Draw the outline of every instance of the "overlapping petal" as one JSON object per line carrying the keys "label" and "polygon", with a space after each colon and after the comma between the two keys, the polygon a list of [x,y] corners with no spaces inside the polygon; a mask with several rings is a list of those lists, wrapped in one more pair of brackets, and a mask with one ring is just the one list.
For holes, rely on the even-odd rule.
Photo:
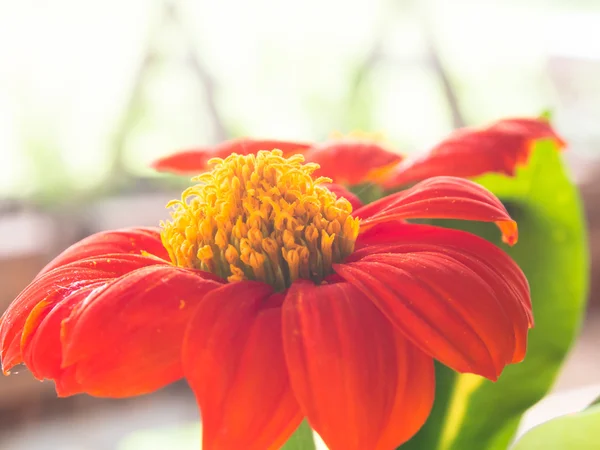
{"label": "overlapping petal", "polygon": [[[117,278],[134,270],[146,266],[166,263],[158,259],[134,254],[110,254],[102,257],[71,262],[49,271],[39,276],[30,283],[11,304],[2,317],[0,323],[0,355],[4,372],[8,371],[17,364],[22,363],[21,345],[24,328],[30,314],[37,308],[51,308],[78,290],[101,281],[106,281]],[[30,332],[34,329],[33,320],[24,331]]]}
{"label": "overlapping petal", "polygon": [[378,224],[393,221],[421,218],[437,218],[471,220],[496,223],[502,232],[502,240],[512,246],[518,240],[518,231],[516,222],[512,219],[499,199],[482,186],[468,180],[454,177],[435,177],[419,183],[411,188],[385,197],[355,211],[353,215],[362,218],[361,227],[361,233]]}
{"label": "overlapping petal", "polygon": [[458,371],[476,373],[495,380],[506,364],[522,360],[526,346],[527,330],[532,324],[530,295],[526,280],[522,272],[509,256],[492,244],[472,234],[454,230],[422,225],[406,225],[397,223],[381,225],[371,230],[347,263],[334,266],[336,273],[353,284],[372,300],[391,322],[422,350]]}
{"label": "overlapping petal", "polygon": [[158,171],[163,172],[168,172],[183,175],[196,175],[205,171],[208,167],[208,161],[213,158],[225,158],[231,154],[235,153],[241,155],[254,154],[261,150],[268,150],[279,149],[286,155],[297,153],[302,153],[312,146],[312,143],[290,141],[261,139],[241,138],[226,141],[212,147],[199,148],[178,152],[159,159],[153,162],[151,166]]}
{"label": "overlapping petal", "polygon": [[451,249],[457,248],[474,260],[482,263],[498,273],[505,282],[504,290],[508,292],[515,291],[514,296],[522,306],[522,311],[527,315],[529,325],[533,326],[532,306],[528,281],[520,268],[503,250],[471,233],[434,226],[410,224],[399,222],[390,222],[377,225],[365,232],[360,234],[356,242],[356,251],[348,258],[348,262],[357,261],[368,255],[383,253],[393,253],[403,249],[408,249],[407,245],[431,244]]}
{"label": "overlapping petal", "polygon": [[[222,285],[206,276],[204,272],[180,269],[167,265],[156,265],[135,270],[107,284],[105,288],[95,290],[74,308],[70,315],[61,322],[60,333],[62,344],[62,367],[72,371],[77,386],[62,386],[64,391],[58,394],[69,395],[78,391],[101,397],[126,397],[151,392],[182,377],[183,373],[180,354],[185,329],[195,310],[208,292]],[[49,327],[45,331],[53,333],[57,330]]]}
{"label": "overlapping petal", "polygon": [[566,145],[547,120],[528,118],[503,119],[481,129],[467,128],[457,130],[433,148],[424,156],[417,159],[407,159],[397,166],[391,174],[382,181],[385,186],[391,188],[442,175],[471,178],[490,172],[503,173],[510,176],[514,175],[516,166],[527,163],[533,143],[541,139],[553,139],[561,149]]}
{"label": "overlapping petal", "polygon": [[366,182],[378,182],[382,179],[403,159],[401,155],[387,150],[380,144],[359,139],[337,139],[316,145],[305,153],[306,161],[318,163],[321,168],[314,174],[332,178],[335,183],[347,185],[354,185]]}
{"label": "overlapping petal", "polygon": [[168,253],[161,243],[160,233],[160,229],[155,227],[137,227],[124,229],[99,232],[89,236],[69,247],[44,267],[38,276],[56,268],[72,262],[108,254],[124,254],[128,253],[141,255],[144,252],[162,259],[169,262],[169,257]]}
{"label": "overlapping petal", "polygon": [[432,360],[406,341],[368,299],[349,283],[341,283],[317,286],[309,282],[296,282],[286,296],[283,308],[283,336],[285,353],[293,390],[308,421],[332,450],[390,449],[409,439],[422,425],[429,413],[433,400],[434,381]]}
{"label": "overlapping petal", "polygon": [[301,422],[302,416],[291,389],[283,353],[281,333],[281,294],[274,294],[272,287],[263,283],[245,281],[226,285],[210,293],[200,305],[188,327],[183,348],[183,360],[185,375],[196,396],[201,411],[203,423],[203,449],[234,449],[239,448],[261,450],[269,448],[280,448]]}
{"label": "overlapping petal", "polygon": [[23,361],[34,376],[39,380],[48,379],[58,381],[62,376],[64,371],[62,367],[62,353],[61,330],[62,322],[70,316],[71,312],[95,290],[105,288],[109,280],[103,280],[86,286],[73,292],[58,303],[46,302],[39,302],[28,317],[24,327],[24,331],[21,341],[21,346]]}

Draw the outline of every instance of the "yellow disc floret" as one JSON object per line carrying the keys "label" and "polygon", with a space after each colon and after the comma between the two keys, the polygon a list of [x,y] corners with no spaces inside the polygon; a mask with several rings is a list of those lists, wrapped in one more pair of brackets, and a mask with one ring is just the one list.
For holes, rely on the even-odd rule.
{"label": "yellow disc floret", "polygon": [[224,160],[216,158],[208,162],[214,166],[212,170],[193,179],[199,183],[184,191],[181,200],[175,200],[166,205],[173,208],[171,221],[162,223],[161,239],[175,265],[212,272],[231,282],[243,280],[259,280],[270,284],[278,290],[283,290],[299,277],[319,283],[332,272],[332,264],[340,262],[353,252],[359,226],[359,219],[351,217],[352,207],[346,199],[338,197],[321,184],[332,181],[322,177],[313,180],[311,174],[320,167],[314,163],[303,164],[304,158],[300,154],[285,159],[280,150],[260,151],[257,155],[231,155]]}

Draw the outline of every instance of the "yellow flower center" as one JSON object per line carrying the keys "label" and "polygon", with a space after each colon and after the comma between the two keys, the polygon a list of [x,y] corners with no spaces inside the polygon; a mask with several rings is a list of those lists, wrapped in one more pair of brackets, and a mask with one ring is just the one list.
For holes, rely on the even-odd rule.
{"label": "yellow flower center", "polygon": [[166,207],[174,207],[171,221],[163,222],[161,237],[174,265],[212,272],[231,282],[243,280],[259,280],[270,284],[278,290],[287,289],[297,278],[308,279],[318,283],[332,273],[332,264],[340,262],[353,252],[359,226],[359,219],[351,217],[352,207],[346,199],[338,197],[321,184],[331,180],[321,177],[313,180],[311,174],[320,167],[314,163],[303,164],[304,158],[300,154],[285,159],[279,149],[246,156],[233,154],[225,159],[214,159],[208,162],[214,166],[212,170],[193,179],[199,183],[183,191],[181,200],[171,201]]}

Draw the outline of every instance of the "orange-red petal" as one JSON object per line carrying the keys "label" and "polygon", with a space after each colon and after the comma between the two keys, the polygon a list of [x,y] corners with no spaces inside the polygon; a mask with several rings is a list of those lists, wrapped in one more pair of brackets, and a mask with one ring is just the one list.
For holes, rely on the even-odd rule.
{"label": "orange-red petal", "polygon": [[158,171],[163,172],[168,172],[183,175],[196,175],[205,171],[208,167],[208,161],[212,158],[225,158],[231,154],[235,153],[241,155],[254,154],[261,150],[268,150],[279,149],[286,155],[298,153],[303,153],[313,144],[302,142],[262,139],[241,138],[226,141],[212,147],[197,148],[178,152],[161,158],[153,162],[150,166]]}
{"label": "orange-red petal", "polygon": [[560,149],[567,145],[546,120],[530,118],[503,119],[481,129],[473,128],[459,129],[430,150],[425,156],[412,160],[406,160],[396,167],[393,173],[383,181],[385,186],[392,188],[436,176],[446,175],[471,178],[490,172],[502,173],[510,176],[514,175],[516,167],[527,163],[533,143],[541,139],[553,139]]}
{"label": "orange-red petal", "polygon": [[503,241],[511,245],[515,244],[518,239],[518,230],[517,225],[498,198],[485,188],[478,184],[468,180],[454,177],[434,177],[421,182],[406,190],[385,197],[353,212],[354,216],[362,218],[360,233],[364,232],[376,225],[387,222],[407,219],[426,218],[437,218],[471,220],[489,222],[494,222],[501,229]]}
{"label": "orange-red petal", "polygon": [[429,415],[435,399],[435,374],[432,358],[425,354],[402,336],[396,332],[396,350],[398,357],[398,377],[396,393],[393,406],[388,423],[375,450],[387,450],[395,448],[398,444],[408,441],[425,423]]}
{"label": "orange-red petal", "polygon": [[87,237],[71,246],[65,250],[44,267],[38,276],[63,265],[79,260],[97,257],[107,254],[127,253],[140,255],[144,252],[155,256],[170,262],[168,253],[161,243],[160,232],[160,228],[144,227],[122,229],[99,232]]}
{"label": "orange-red petal", "polygon": [[386,232],[396,237],[383,244],[387,236],[372,239],[370,245],[362,242],[347,264],[336,265],[334,269],[341,277],[354,284],[372,300],[390,320],[416,345],[430,355],[460,372],[473,372],[495,380],[507,364],[521,360],[525,351],[528,328],[532,325],[530,296],[525,277],[510,257],[492,244],[474,235],[460,231],[428,226],[396,224],[396,229]]}
{"label": "orange-red petal", "polygon": [[281,294],[275,294],[269,285],[257,282],[244,281],[225,285],[208,295],[200,305],[188,326],[182,354],[185,375],[196,396],[201,411],[203,430],[203,450],[246,448],[250,450],[279,449],[302,421],[299,407],[291,390],[283,353],[281,331]]}
{"label": "orange-red petal", "polygon": [[[161,260],[134,254],[111,254],[101,257],[71,262],[41,275],[32,281],[11,304],[4,313],[0,321],[0,355],[3,371],[6,372],[16,365],[22,362],[21,347],[24,332],[29,333],[34,329],[32,321],[26,328],[27,320],[31,313],[40,312],[39,308],[51,307],[78,290],[101,281],[117,278],[136,269],[150,265],[161,264]],[[41,302],[45,303],[38,307]]]}
{"label": "orange-red petal", "polygon": [[505,283],[505,289],[515,290],[514,298],[519,300],[521,306],[520,311],[527,316],[529,325],[533,326],[532,306],[528,281],[519,266],[501,249],[487,241],[483,242],[479,237],[467,232],[425,225],[408,224],[399,222],[389,222],[380,224],[359,235],[356,242],[355,252],[348,258],[348,262],[357,261],[367,255],[410,251],[411,245],[430,244],[443,247],[458,249],[474,261],[479,262],[495,272]]}
{"label": "orange-red petal", "polygon": [[60,332],[63,350],[62,367],[73,370],[78,389],[91,395],[106,397],[124,397],[148,393],[160,388],[182,377],[183,373],[180,354],[186,325],[207,293],[221,286],[202,272],[177,268],[166,264],[138,269],[111,282],[103,289],[96,290],[74,309],[68,318],[62,321]]}
{"label": "orange-red petal", "polygon": [[347,282],[317,286],[309,282],[296,282],[288,291],[283,308],[283,336],[285,353],[293,390],[310,424],[320,435],[331,450],[392,449],[409,439],[425,422],[433,401],[434,381],[432,360],[407,342],[391,325],[384,315],[357,289]]}
{"label": "orange-red petal", "polygon": [[314,175],[329,177],[336,183],[348,185],[354,185],[366,182],[379,182],[404,158],[400,155],[387,150],[378,143],[363,140],[343,139],[329,141],[315,146],[305,153],[306,161],[318,163],[321,167]]}

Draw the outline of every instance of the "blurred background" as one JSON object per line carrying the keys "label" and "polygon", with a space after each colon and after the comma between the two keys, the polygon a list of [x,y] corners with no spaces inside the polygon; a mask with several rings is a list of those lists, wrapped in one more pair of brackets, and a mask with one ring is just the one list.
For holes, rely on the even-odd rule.
{"label": "blurred background", "polygon": [[[324,140],[333,131],[347,132],[357,129],[384,133],[401,153],[423,152],[458,126],[481,125],[504,116],[535,115],[551,109],[554,124],[571,145],[565,156],[582,190],[590,227],[592,262],[600,261],[600,5],[594,0],[439,0],[414,1],[388,0],[221,1],[111,0],[81,2],[74,0],[0,0],[0,313],[46,262],[71,243],[97,231],[131,225],[154,225],[168,216],[164,205],[187,185],[187,180],[154,173],[146,167],[151,160],[175,150],[214,143],[230,137],[248,136],[306,140]],[[139,399],[112,401],[84,397],[56,400],[51,383],[36,382],[24,368],[0,380],[0,450],[104,450],[120,448],[118,442],[133,430],[197,420],[197,410],[191,394],[183,383]],[[600,316],[597,312],[600,283],[593,283],[589,313],[584,330],[556,386],[558,392],[600,383]]]}

